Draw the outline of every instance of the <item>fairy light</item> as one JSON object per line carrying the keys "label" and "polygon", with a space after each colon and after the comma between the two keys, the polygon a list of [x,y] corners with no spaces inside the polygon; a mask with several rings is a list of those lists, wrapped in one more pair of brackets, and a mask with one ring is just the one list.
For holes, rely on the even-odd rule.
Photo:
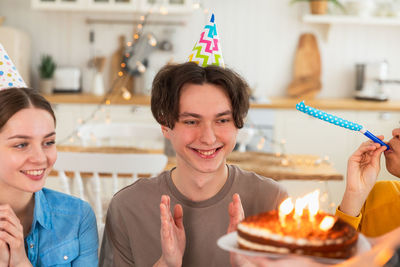
{"label": "fairy light", "polygon": [[127,89],[126,87],[123,87],[121,88],[122,92],[122,97],[126,100],[132,99],[131,98],[131,94]]}
{"label": "fairy light", "polygon": [[[124,62],[120,63],[121,70],[117,72],[117,77],[113,83],[110,88],[106,93],[101,101],[91,114],[84,119],[80,118],[78,122],[81,126],[82,125],[92,120],[96,120],[100,119],[98,112],[100,111],[104,113],[105,109],[104,106],[111,105],[111,99],[114,93],[122,92],[122,99],[128,100],[132,98],[132,95],[127,88],[124,87],[119,90],[115,90],[115,86],[119,80],[128,75],[124,70],[127,66],[125,60],[131,57],[131,53],[124,53]],[[152,5],[148,10],[146,14],[139,17],[140,21],[136,26],[137,32],[133,36],[133,41],[129,41],[125,43],[127,47],[132,47],[137,40],[141,37],[142,32],[145,27],[147,19],[151,14],[155,13],[155,9]],[[76,138],[80,138],[79,128],[73,130],[73,132],[63,139],[59,141],[59,144],[66,142],[74,143]],[[169,13],[168,9],[169,1],[167,0],[161,0],[161,5],[159,9],[160,14],[165,15]],[[152,35],[150,34],[147,36],[148,40],[148,44],[154,47],[157,45],[157,39]],[[146,69],[142,62],[136,61],[137,70],[141,73],[145,73]],[[193,9],[199,9],[204,8],[200,0],[194,0],[198,2],[193,5]],[[106,121],[112,121],[108,114],[106,117]],[[205,7],[203,11],[206,14],[210,12]],[[262,141],[265,142],[265,139]]]}
{"label": "fairy light", "polygon": [[143,62],[137,61],[136,64],[138,68],[138,70],[140,73],[144,73],[146,71],[146,67],[141,63]]}
{"label": "fairy light", "polygon": [[152,34],[148,34],[148,43],[153,47],[155,47],[157,45],[157,41],[153,35]]}
{"label": "fairy light", "polygon": [[168,13],[168,8],[166,6],[162,5],[159,10],[160,14],[165,15],[169,14]]}

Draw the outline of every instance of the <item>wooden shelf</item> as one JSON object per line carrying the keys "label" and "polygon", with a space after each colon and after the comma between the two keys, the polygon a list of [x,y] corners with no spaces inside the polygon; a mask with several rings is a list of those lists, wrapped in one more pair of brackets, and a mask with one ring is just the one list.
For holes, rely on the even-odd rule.
{"label": "wooden shelf", "polygon": [[329,40],[329,36],[332,25],[345,24],[367,26],[365,25],[386,26],[400,26],[400,17],[382,17],[370,16],[366,17],[346,15],[315,15],[307,14],[302,17],[302,21],[308,23],[318,24],[322,26],[323,31],[322,33],[325,40]]}
{"label": "wooden shelf", "polygon": [[[348,98],[339,98],[337,99],[313,99],[305,100],[306,105],[308,105],[318,109],[327,110],[353,110],[376,111],[400,111],[400,100],[392,100],[380,102],[378,101],[373,101],[359,100]],[[270,103],[251,103],[251,108],[264,108],[287,109],[295,109],[296,104],[305,99],[296,98],[278,97],[270,98]]]}
{"label": "wooden shelf", "polygon": [[[52,94],[50,95],[43,95],[50,103],[55,104],[100,104],[103,100],[105,96],[98,96],[90,94]],[[150,105],[150,96],[144,95],[133,95],[130,100],[126,100],[119,96],[113,96],[110,100],[110,105]]]}
{"label": "wooden shelf", "polygon": [[352,16],[340,15],[313,15],[309,14],[302,17],[303,22],[311,23],[326,24],[347,24],[370,25],[394,26],[400,26],[400,18],[396,17],[371,17],[373,16],[367,17]]}
{"label": "wooden shelf", "polygon": [[[306,104],[319,109],[353,110],[386,111],[400,111],[400,100],[396,100],[380,102],[357,100],[349,98],[339,98],[337,99],[315,99],[305,100]],[[51,95],[43,95],[47,100],[53,104],[100,104],[104,97],[87,94],[53,94]],[[271,97],[268,103],[261,103],[251,102],[250,107],[253,108],[282,109],[294,109],[297,103],[303,100],[299,98],[275,97]],[[130,100],[126,100],[121,97],[112,98],[110,105],[142,105],[146,106],[150,105],[150,96],[140,95],[134,95]]]}

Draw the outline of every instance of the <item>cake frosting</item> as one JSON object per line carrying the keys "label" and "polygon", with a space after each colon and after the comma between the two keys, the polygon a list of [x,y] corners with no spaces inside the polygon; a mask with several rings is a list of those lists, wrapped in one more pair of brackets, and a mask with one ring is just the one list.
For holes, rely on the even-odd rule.
{"label": "cake frosting", "polygon": [[[240,248],[249,250],[288,254],[291,253],[297,254],[331,258],[350,258],[356,251],[356,245],[358,238],[358,233],[352,226],[341,220],[321,211],[319,211],[311,220],[307,211],[298,219],[292,214],[286,217],[284,223],[280,220],[278,211],[271,211],[245,218],[238,226],[238,244]],[[333,225],[327,229],[321,229],[320,224],[326,216],[334,218]]]}

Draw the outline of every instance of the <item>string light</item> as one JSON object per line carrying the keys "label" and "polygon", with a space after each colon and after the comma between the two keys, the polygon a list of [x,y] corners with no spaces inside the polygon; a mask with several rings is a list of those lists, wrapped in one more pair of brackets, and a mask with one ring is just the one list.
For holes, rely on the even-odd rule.
{"label": "string light", "polygon": [[160,14],[165,15],[169,14],[168,13],[168,8],[162,5],[161,7],[160,5],[160,10],[159,8]]}
{"label": "string light", "polygon": [[155,47],[157,45],[157,41],[153,35],[152,34],[148,34],[148,41],[149,39],[148,43],[153,47]]}
{"label": "string light", "polygon": [[[62,144],[68,142],[72,144],[75,142],[75,136],[79,139],[80,135],[79,128],[83,125],[92,120],[97,120],[99,117],[97,113],[100,111],[105,112],[104,105],[110,105],[111,101],[110,97],[117,92],[122,94],[123,99],[128,100],[132,98],[132,95],[126,87],[123,87],[118,90],[117,91],[115,87],[122,78],[126,79],[128,75],[127,76],[124,70],[127,68],[126,62],[122,62],[120,65],[121,69],[118,73],[117,78],[113,82],[109,89],[104,96],[102,100],[89,116],[85,119],[79,119],[78,122],[79,126],[75,128],[73,132],[63,139],[57,143]],[[132,47],[134,43],[141,37],[141,34],[146,24],[148,16],[154,13],[154,8],[150,7],[145,15],[140,16],[140,22],[137,26],[138,31],[133,36],[134,41],[133,42],[129,41],[125,43],[127,47]],[[159,10],[160,14],[164,15],[168,15],[168,10],[167,6],[170,1],[162,0],[163,2]],[[155,37],[151,34],[147,36],[149,45],[153,47],[157,46],[157,41]],[[146,69],[142,62],[137,61],[136,65],[140,73],[144,73]],[[194,9],[198,9],[202,7],[201,3],[193,6]],[[123,56],[127,59],[131,57],[131,53],[127,53]],[[110,122],[111,120],[110,116],[106,114],[106,122]],[[204,9],[204,14],[208,13],[208,9]],[[196,0],[200,2],[202,0]]]}
{"label": "string light", "polygon": [[137,61],[136,64],[138,68],[138,70],[140,73],[144,73],[146,71],[146,67],[141,63],[143,62]]}
{"label": "string light", "polygon": [[131,99],[131,94],[127,89],[126,87],[122,87],[121,89],[122,91],[122,95],[125,100],[127,100]]}

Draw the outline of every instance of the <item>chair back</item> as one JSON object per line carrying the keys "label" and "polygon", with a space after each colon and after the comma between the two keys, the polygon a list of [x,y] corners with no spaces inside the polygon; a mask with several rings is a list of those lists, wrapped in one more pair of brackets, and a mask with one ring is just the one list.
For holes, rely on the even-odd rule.
{"label": "chair back", "polygon": [[[154,177],[164,170],[167,163],[167,157],[163,154],[148,154],[144,153],[138,154],[108,153],[94,153],[72,152],[58,152],[58,158],[53,168],[57,171],[62,184],[62,188],[65,193],[72,194],[73,186],[72,180],[74,180],[78,189],[78,196],[83,199],[93,203],[99,229],[99,233],[102,234],[100,231],[103,227],[103,213],[102,196],[104,193],[101,186],[100,177],[100,173],[104,173],[111,174],[112,178],[112,183],[113,193],[117,192],[120,188],[118,181],[118,174],[132,174],[133,182],[137,180],[139,174],[147,174]],[[85,194],[89,186],[88,180],[92,180],[93,184],[90,189],[93,191],[93,200],[85,197],[89,194]],[[82,173],[91,173],[90,179],[84,179]],[[73,179],[68,178],[66,172],[73,172],[74,176]]]}
{"label": "chair back", "polygon": [[82,125],[78,130],[78,136],[82,141],[82,146],[102,146],[106,145],[117,146],[120,144],[126,146],[144,148],[153,148],[157,144],[162,148],[164,139],[159,124],[139,123],[117,123],[90,123]]}

